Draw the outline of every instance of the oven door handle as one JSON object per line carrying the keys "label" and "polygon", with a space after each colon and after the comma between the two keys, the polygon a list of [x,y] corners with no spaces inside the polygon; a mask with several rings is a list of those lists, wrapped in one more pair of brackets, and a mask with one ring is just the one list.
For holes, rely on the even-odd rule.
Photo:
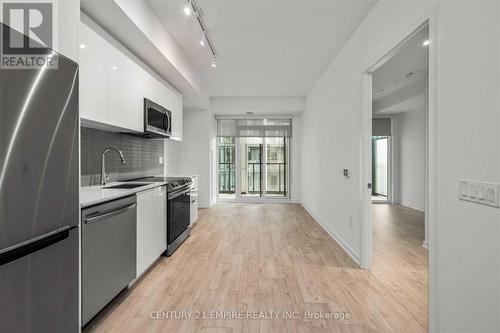
{"label": "oven door handle", "polygon": [[173,199],[177,197],[190,192],[190,191],[189,187],[188,189],[176,192],[169,193],[168,195],[168,199]]}

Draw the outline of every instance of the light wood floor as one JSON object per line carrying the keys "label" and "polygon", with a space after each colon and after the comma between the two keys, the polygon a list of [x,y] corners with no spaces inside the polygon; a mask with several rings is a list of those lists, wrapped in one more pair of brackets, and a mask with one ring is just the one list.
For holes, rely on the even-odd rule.
{"label": "light wood floor", "polygon": [[[347,333],[370,332],[425,332],[426,322],[426,278],[423,271],[425,253],[420,248],[413,236],[406,240],[406,229],[417,236],[417,226],[399,228],[395,223],[397,215],[406,213],[378,207],[374,207],[375,253],[373,272],[359,269],[345,253],[304,210],[299,204],[221,204],[214,208],[200,211],[200,219],[187,240],[171,258],[163,258],[133,287],[119,295],[111,304],[86,327],[85,332],[225,332],[336,332]],[[245,311],[349,312],[353,318],[343,321],[328,320],[264,319],[150,319],[151,311],[205,311],[210,314],[219,311]],[[418,282],[418,288],[414,289],[410,281]],[[401,255],[389,252],[402,250]]]}
{"label": "light wood floor", "polygon": [[425,230],[424,213],[406,207],[395,205],[377,204],[372,206],[374,234],[373,235],[373,258],[372,273],[384,286],[404,307],[417,321],[426,331],[428,327],[428,251],[422,247]]}

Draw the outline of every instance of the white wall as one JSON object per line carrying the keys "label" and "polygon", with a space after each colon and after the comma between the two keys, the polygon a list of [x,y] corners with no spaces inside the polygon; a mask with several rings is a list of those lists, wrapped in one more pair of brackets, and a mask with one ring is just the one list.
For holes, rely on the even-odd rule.
{"label": "white wall", "polygon": [[396,145],[399,149],[398,158],[395,162],[394,168],[398,170],[397,174],[398,178],[395,181],[395,186],[399,188],[394,192],[399,195],[394,198],[396,203],[421,211],[425,211],[425,180],[426,158],[426,118],[425,109],[421,109],[399,114],[394,117],[395,136],[392,139],[398,141]]}
{"label": "white wall", "polygon": [[210,108],[213,113],[217,115],[244,115],[248,112],[252,112],[256,115],[297,115],[302,113],[305,107],[305,97],[212,97],[210,100]]}
{"label": "white wall", "polygon": [[[400,33],[414,25],[438,4],[437,40],[431,42],[437,43],[437,188],[437,238],[435,246],[437,252],[438,318],[438,332],[500,332],[499,314],[500,210],[458,201],[458,179],[471,179],[500,181],[500,142],[498,49],[499,45],[499,3],[495,0],[456,1],[452,0],[380,0],[307,96],[303,117],[302,199],[305,206],[334,233],[355,256],[359,256],[361,245],[360,213],[361,209],[360,183],[361,119],[363,85],[362,72],[382,55],[401,37]],[[342,168],[350,168],[353,176],[347,180],[341,176]],[[352,227],[348,221],[352,216]]]}
{"label": "white wall", "polygon": [[497,0],[479,0],[469,1],[439,0],[438,70],[438,109],[437,148],[438,216],[437,223],[439,279],[439,308],[443,331],[454,332],[500,332],[499,313],[500,278],[499,274],[500,210],[457,200],[458,179],[474,179],[500,182],[500,108],[499,59],[500,5]]}
{"label": "white wall", "polygon": [[302,183],[301,179],[302,155],[302,118],[299,114],[293,117],[292,124],[292,137],[290,140],[291,154],[290,175],[291,173],[290,182],[291,182],[290,187],[291,192],[290,195],[290,200],[293,202],[298,203],[302,202]]}
{"label": "white wall", "polygon": [[199,193],[199,207],[211,207],[213,202],[212,195],[213,182],[212,171],[212,160],[213,152],[212,147],[213,125],[214,117],[212,113],[206,110],[184,110],[184,137],[182,142],[178,142],[178,174],[187,175],[197,174],[199,177],[198,181]]}

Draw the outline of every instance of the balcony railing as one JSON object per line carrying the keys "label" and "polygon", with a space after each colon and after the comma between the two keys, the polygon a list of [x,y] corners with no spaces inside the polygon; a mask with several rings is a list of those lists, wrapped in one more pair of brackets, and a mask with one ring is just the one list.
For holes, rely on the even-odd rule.
{"label": "balcony railing", "polygon": [[[279,195],[286,196],[287,192],[286,183],[286,164],[277,162],[266,163],[267,169],[267,189],[266,193],[272,195]],[[247,163],[247,183],[245,187],[241,189],[242,194],[258,195],[261,194],[262,183],[263,179],[261,179],[262,166],[261,163]],[[228,194],[234,194],[235,192],[236,175],[235,170],[235,163],[219,163],[219,193]],[[275,176],[278,184],[271,184],[271,177]]]}
{"label": "balcony railing", "polygon": [[235,194],[235,185],[236,181],[235,172],[235,163],[219,163],[219,193],[230,194]]}

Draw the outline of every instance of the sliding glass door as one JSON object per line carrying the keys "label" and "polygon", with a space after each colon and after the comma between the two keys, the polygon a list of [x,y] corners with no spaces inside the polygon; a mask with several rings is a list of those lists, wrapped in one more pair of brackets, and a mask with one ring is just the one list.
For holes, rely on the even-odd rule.
{"label": "sliding glass door", "polygon": [[218,170],[218,198],[222,200],[239,200],[246,201],[250,200],[285,199],[289,198],[289,163],[290,139],[292,135],[292,120],[285,118],[279,119],[257,118],[229,118],[223,117],[217,119],[218,150],[219,154],[217,170]]}
{"label": "sliding glass door", "polygon": [[218,185],[219,199],[226,200],[256,200],[270,198],[288,198],[289,178],[289,165],[288,160],[289,152],[289,138],[237,137],[218,137],[218,143],[219,158],[218,163]]}

